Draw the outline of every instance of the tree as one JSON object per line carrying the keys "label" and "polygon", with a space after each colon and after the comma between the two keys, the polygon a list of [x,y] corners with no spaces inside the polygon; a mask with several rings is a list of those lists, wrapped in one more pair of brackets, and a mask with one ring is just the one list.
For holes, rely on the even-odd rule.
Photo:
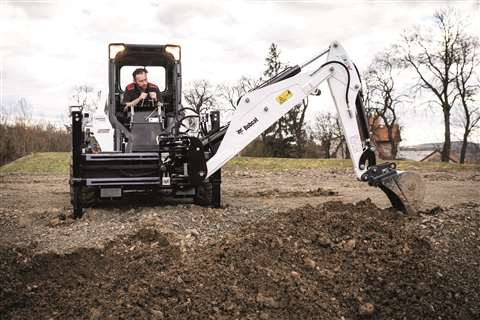
{"label": "tree", "polygon": [[480,64],[480,57],[478,51],[480,48],[479,38],[471,36],[462,39],[459,51],[456,67],[455,85],[457,89],[459,98],[460,110],[457,114],[460,118],[459,121],[464,131],[460,156],[460,163],[464,163],[468,144],[468,138],[473,131],[480,125],[480,108],[475,106],[477,96],[480,90],[480,82],[478,78],[475,78],[475,71]]}
{"label": "tree", "polygon": [[[281,118],[261,134],[261,138],[264,145],[265,153],[271,156],[287,156],[288,152],[286,145],[281,145],[285,143],[283,135],[283,130],[284,124],[283,118]],[[271,78],[275,76],[283,70],[287,66],[282,62],[280,60],[280,52],[277,45],[273,42],[270,47],[266,58],[265,59],[266,70],[262,74],[267,78]]]}
{"label": "tree", "polygon": [[243,76],[242,76],[236,84],[232,85],[222,84],[217,86],[218,98],[222,99],[226,106],[222,109],[227,111],[231,110],[235,110],[238,102],[240,98],[248,92],[252,90],[260,84],[260,80],[256,80]]}
{"label": "tree", "polygon": [[269,49],[269,51],[266,58],[265,59],[267,69],[263,72],[263,75],[267,78],[271,78],[275,76],[288,66],[284,63],[280,61],[280,55],[281,53],[278,47],[275,43],[272,43]]}
{"label": "tree", "polygon": [[1,114],[0,121],[0,165],[1,165],[33,152],[60,151],[69,151],[71,138],[64,130],[57,128],[53,125],[48,123],[44,124],[36,123],[32,120],[32,106],[26,98],[20,97],[16,103],[10,106],[1,106],[0,110]]}
{"label": "tree", "polygon": [[443,113],[444,123],[444,141],[441,160],[445,162],[449,161],[451,146],[450,119],[451,111],[457,97],[454,86],[455,78],[455,64],[462,37],[465,33],[464,26],[457,14],[453,9],[449,8],[435,13],[433,17],[434,25],[421,28],[418,26],[406,32],[403,36],[403,43],[398,47],[403,54],[403,58],[407,65],[413,68],[418,77],[417,89],[425,89],[435,96],[434,103],[439,106]]}
{"label": "tree", "polygon": [[388,137],[391,148],[391,155],[392,159],[396,158],[398,151],[398,147],[395,132],[398,125],[397,107],[403,102],[405,95],[398,92],[395,83],[393,74],[395,67],[395,58],[392,50],[387,50],[376,56],[370,65],[364,77],[366,89],[366,97],[365,101],[367,113],[369,118],[372,132],[378,130],[377,124],[383,124],[387,130]]}
{"label": "tree", "polygon": [[[187,115],[188,123],[189,130],[196,131],[201,130],[203,134],[206,134],[206,129],[202,122],[201,115],[205,115],[212,108],[213,108],[216,102],[216,96],[215,91],[212,85],[209,81],[205,80],[197,80],[187,84],[187,88],[184,92],[184,98],[188,106],[188,108],[192,109],[195,114]],[[198,119],[198,123],[196,122]]]}
{"label": "tree", "polygon": [[[340,123],[339,118],[335,116],[332,113],[328,112],[326,113],[322,113],[317,115],[311,128],[313,138],[319,141],[324,152],[323,157],[328,159],[336,155],[336,154],[341,147],[344,141],[343,131],[342,131]],[[332,152],[331,148],[335,146],[335,150]]]}
{"label": "tree", "polygon": [[19,124],[25,125],[29,125],[32,119],[32,106],[26,98],[22,97],[20,98],[19,98],[15,107],[14,108],[16,116],[15,122]]}
{"label": "tree", "polygon": [[0,104],[0,125],[7,125],[10,120],[12,111],[10,107],[4,104]]}
{"label": "tree", "polygon": [[187,84],[187,88],[184,94],[184,98],[188,105],[198,113],[206,111],[213,107],[216,101],[215,93],[212,85],[209,81],[205,80],[197,80]]}
{"label": "tree", "polygon": [[305,127],[305,114],[308,107],[309,102],[308,97],[302,101],[302,103],[297,105],[293,108],[284,116],[285,120],[286,128],[289,134],[293,136],[294,145],[293,146],[293,151],[296,157],[300,158],[304,156],[305,149],[304,147],[307,139]]}
{"label": "tree", "polygon": [[80,84],[75,86],[72,90],[71,97],[71,101],[74,105],[83,107],[84,111],[90,112],[94,112],[98,107],[100,102],[101,96],[101,90],[95,90],[94,87],[87,84]]}
{"label": "tree", "polygon": [[[261,135],[265,150],[267,155],[283,157],[287,157],[293,155],[300,158],[304,152],[304,147],[306,140],[306,136],[304,120],[306,111],[308,107],[308,99],[304,99],[301,103],[290,110],[285,116],[281,118]],[[281,52],[276,44],[272,42],[265,60],[266,64],[266,69],[263,74],[266,78],[272,78],[288,67],[286,63],[281,62],[280,57]]]}

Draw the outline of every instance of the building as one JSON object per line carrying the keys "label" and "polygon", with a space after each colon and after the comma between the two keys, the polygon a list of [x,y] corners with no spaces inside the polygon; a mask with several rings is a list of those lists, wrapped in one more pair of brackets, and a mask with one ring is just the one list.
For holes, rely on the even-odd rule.
{"label": "building", "polygon": [[383,124],[381,118],[377,117],[369,117],[369,125],[371,132],[371,137],[376,148],[377,156],[381,159],[388,160],[392,160],[396,158],[398,153],[399,143],[401,142],[400,127],[397,123],[392,128],[392,140],[389,137],[388,127]]}

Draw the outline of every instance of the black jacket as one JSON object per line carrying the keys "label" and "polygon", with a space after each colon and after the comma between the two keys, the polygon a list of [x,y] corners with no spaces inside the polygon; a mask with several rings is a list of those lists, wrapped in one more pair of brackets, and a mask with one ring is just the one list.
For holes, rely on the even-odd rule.
{"label": "black jacket", "polygon": [[[126,88],[124,94],[123,103],[131,102],[139,97],[143,90],[134,83],[130,83]],[[160,99],[160,92],[159,87],[152,83],[148,83],[147,88],[145,91],[146,93],[155,92],[157,96],[157,100]]]}

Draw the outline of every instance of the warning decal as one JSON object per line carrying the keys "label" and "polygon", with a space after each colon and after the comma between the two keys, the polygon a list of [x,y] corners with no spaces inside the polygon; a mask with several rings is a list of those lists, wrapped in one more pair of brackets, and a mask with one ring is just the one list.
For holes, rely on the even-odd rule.
{"label": "warning decal", "polygon": [[280,95],[276,97],[276,101],[280,104],[282,104],[292,97],[293,95],[293,93],[288,89],[284,91],[280,94]]}

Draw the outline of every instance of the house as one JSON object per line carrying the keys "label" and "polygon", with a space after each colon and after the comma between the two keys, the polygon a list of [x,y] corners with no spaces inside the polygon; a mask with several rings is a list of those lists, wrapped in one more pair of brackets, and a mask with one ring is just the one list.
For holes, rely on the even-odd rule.
{"label": "house", "polygon": [[370,117],[368,121],[371,132],[371,137],[376,148],[377,156],[381,159],[388,160],[392,160],[396,158],[398,153],[398,147],[400,142],[402,141],[400,133],[400,126],[396,123],[392,128],[392,140],[389,138],[388,127],[383,124],[381,118],[377,117]]}

